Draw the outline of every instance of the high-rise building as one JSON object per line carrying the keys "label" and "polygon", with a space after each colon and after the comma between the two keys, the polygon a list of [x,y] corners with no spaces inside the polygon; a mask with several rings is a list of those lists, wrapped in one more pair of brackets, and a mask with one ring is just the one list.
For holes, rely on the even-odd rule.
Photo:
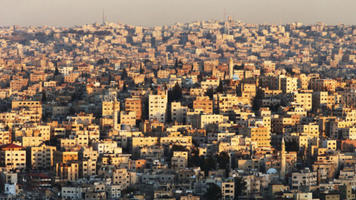
{"label": "high-rise building", "polygon": [[168,100],[166,92],[163,92],[163,93],[155,95],[151,94],[150,96],[149,94],[149,120],[157,120],[160,122],[164,123],[166,120],[166,116],[167,104]]}

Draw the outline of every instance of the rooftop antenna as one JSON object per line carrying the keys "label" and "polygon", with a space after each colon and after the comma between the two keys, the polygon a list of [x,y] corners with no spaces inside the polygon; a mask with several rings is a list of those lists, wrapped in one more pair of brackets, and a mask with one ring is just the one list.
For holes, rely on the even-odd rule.
{"label": "rooftop antenna", "polygon": [[226,8],[224,8],[224,14],[223,19],[224,17],[223,21],[227,20],[226,19]]}
{"label": "rooftop antenna", "polygon": [[105,13],[103,8],[102,13],[102,24],[105,24]]}

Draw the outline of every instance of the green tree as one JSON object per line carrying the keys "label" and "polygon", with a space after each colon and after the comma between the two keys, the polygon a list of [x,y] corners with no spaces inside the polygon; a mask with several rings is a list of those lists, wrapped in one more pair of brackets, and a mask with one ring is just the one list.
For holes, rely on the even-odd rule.
{"label": "green tree", "polygon": [[220,80],[219,85],[216,90],[217,93],[223,93],[224,91],[223,83],[222,80]]}
{"label": "green tree", "polygon": [[244,193],[246,189],[246,183],[242,177],[236,177],[234,178],[235,188],[235,199],[236,199]]}
{"label": "green tree", "polygon": [[174,144],[171,149],[171,151],[187,151],[186,147],[181,145],[178,145]]}
{"label": "green tree", "polygon": [[59,71],[56,63],[54,74],[54,76],[59,75]]}
{"label": "green tree", "polygon": [[188,158],[188,167],[198,167],[202,166],[204,161],[204,157],[200,157],[199,155],[199,151],[198,148],[194,147],[191,152]]}
{"label": "green tree", "polygon": [[259,89],[258,88],[256,95],[253,99],[252,105],[252,109],[256,112],[259,110],[262,104],[263,92]]}
{"label": "green tree", "polygon": [[214,170],[216,170],[216,166],[217,164],[215,158],[212,156],[208,156],[208,157],[204,159],[204,162],[203,160],[201,167],[200,165],[201,169],[205,172],[205,175],[208,175],[209,171]]}
{"label": "green tree", "polygon": [[211,100],[212,98],[213,100],[214,90],[213,88],[209,88],[209,90],[208,88],[205,94],[207,97],[208,95]]}
{"label": "green tree", "polygon": [[128,75],[126,69],[127,68],[124,68],[121,75],[121,79],[124,80],[128,77]]}
{"label": "green tree", "polygon": [[207,191],[204,195],[205,199],[210,200],[216,200],[221,199],[222,195],[221,192],[221,188],[217,185],[213,183],[210,183]]}
{"label": "green tree", "polygon": [[42,94],[41,102],[44,103],[47,101],[45,89],[44,91],[43,89]]}
{"label": "green tree", "polygon": [[174,87],[173,86],[172,90],[170,90],[168,95],[169,97],[169,102],[178,101],[180,101],[181,100],[183,96],[182,93],[182,89],[178,83],[176,83]]}
{"label": "green tree", "polygon": [[227,152],[221,152],[217,157],[217,162],[219,166],[220,169],[228,169],[229,167],[230,158]]}

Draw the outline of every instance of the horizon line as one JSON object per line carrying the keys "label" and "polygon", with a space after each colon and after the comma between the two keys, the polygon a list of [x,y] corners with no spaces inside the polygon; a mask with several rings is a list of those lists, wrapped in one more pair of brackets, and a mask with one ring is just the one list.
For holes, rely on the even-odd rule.
{"label": "horizon line", "polygon": [[[181,22],[178,21],[170,24],[154,25],[146,26],[148,25],[138,25],[134,23],[133,24],[125,23],[121,23],[118,19],[115,23],[115,21],[105,21],[105,23],[96,22],[79,24],[71,25],[51,25],[47,24],[37,25],[20,25],[16,24],[8,25],[0,25],[0,28],[7,27],[14,27],[12,26],[25,28],[34,27],[44,27],[49,26],[47,27],[64,28],[69,28],[78,27],[86,25],[102,25],[111,23],[124,25],[131,26],[147,28],[162,27],[169,26],[167,27],[173,26],[179,24],[189,24],[199,22],[207,22],[211,21],[222,22],[227,21],[227,19],[223,20],[224,19],[206,19],[204,20],[200,20]],[[238,22],[243,24],[252,25],[265,25],[278,26],[289,25],[295,23],[301,23],[303,27],[304,26],[317,25],[320,23],[327,26],[335,26],[342,25],[351,26],[355,26],[356,24],[339,23],[337,24],[329,24],[322,21],[318,21],[314,23],[307,23],[300,21],[293,21],[286,23],[250,23],[237,19],[233,19],[232,21]]]}

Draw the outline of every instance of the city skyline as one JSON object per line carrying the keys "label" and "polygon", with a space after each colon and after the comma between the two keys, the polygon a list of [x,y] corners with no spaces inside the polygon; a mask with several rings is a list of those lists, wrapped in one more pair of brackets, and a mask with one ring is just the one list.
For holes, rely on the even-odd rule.
{"label": "city skyline", "polygon": [[102,12],[105,11],[105,20],[112,22],[118,22],[126,24],[149,26],[154,26],[169,25],[179,22],[186,23],[186,22],[215,19],[220,20],[225,16],[230,16],[234,19],[253,24],[283,24],[295,22],[301,22],[305,24],[314,24],[318,22],[323,22],[327,24],[352,24],[356,19],[356,13],[352,12],[352,8],[356,7],[356,2],[351,0],[335,1],[331,0],[295,1],[274,0],[266,1],[255,0],[249,1],[241,1],[225,0],[217,2],[212,0],[197,0],[191,3],[188,0],[176,1],[152,0],[154,1],[131,0],[116,1],[110,0],[99,1],[91,0],[87,1],[81,0],[74,1],[64,0],[54,0],[49,2],[42,0],[28,0],[30,1],[18,0],[13,1],[7,0],[3,0],[3,5],[0,9],[0,26],[18,25],[23,26],[35,25],[66,26],[97,23],[102,23]]}
{"label": "city skyline", "polygon": [[261,199],[280,200],[356,200],[356,27],[355,0],[299,0],[204,0],[101,0],[1,0],[0,15],[0,199],[83,200],[238,200]]}

